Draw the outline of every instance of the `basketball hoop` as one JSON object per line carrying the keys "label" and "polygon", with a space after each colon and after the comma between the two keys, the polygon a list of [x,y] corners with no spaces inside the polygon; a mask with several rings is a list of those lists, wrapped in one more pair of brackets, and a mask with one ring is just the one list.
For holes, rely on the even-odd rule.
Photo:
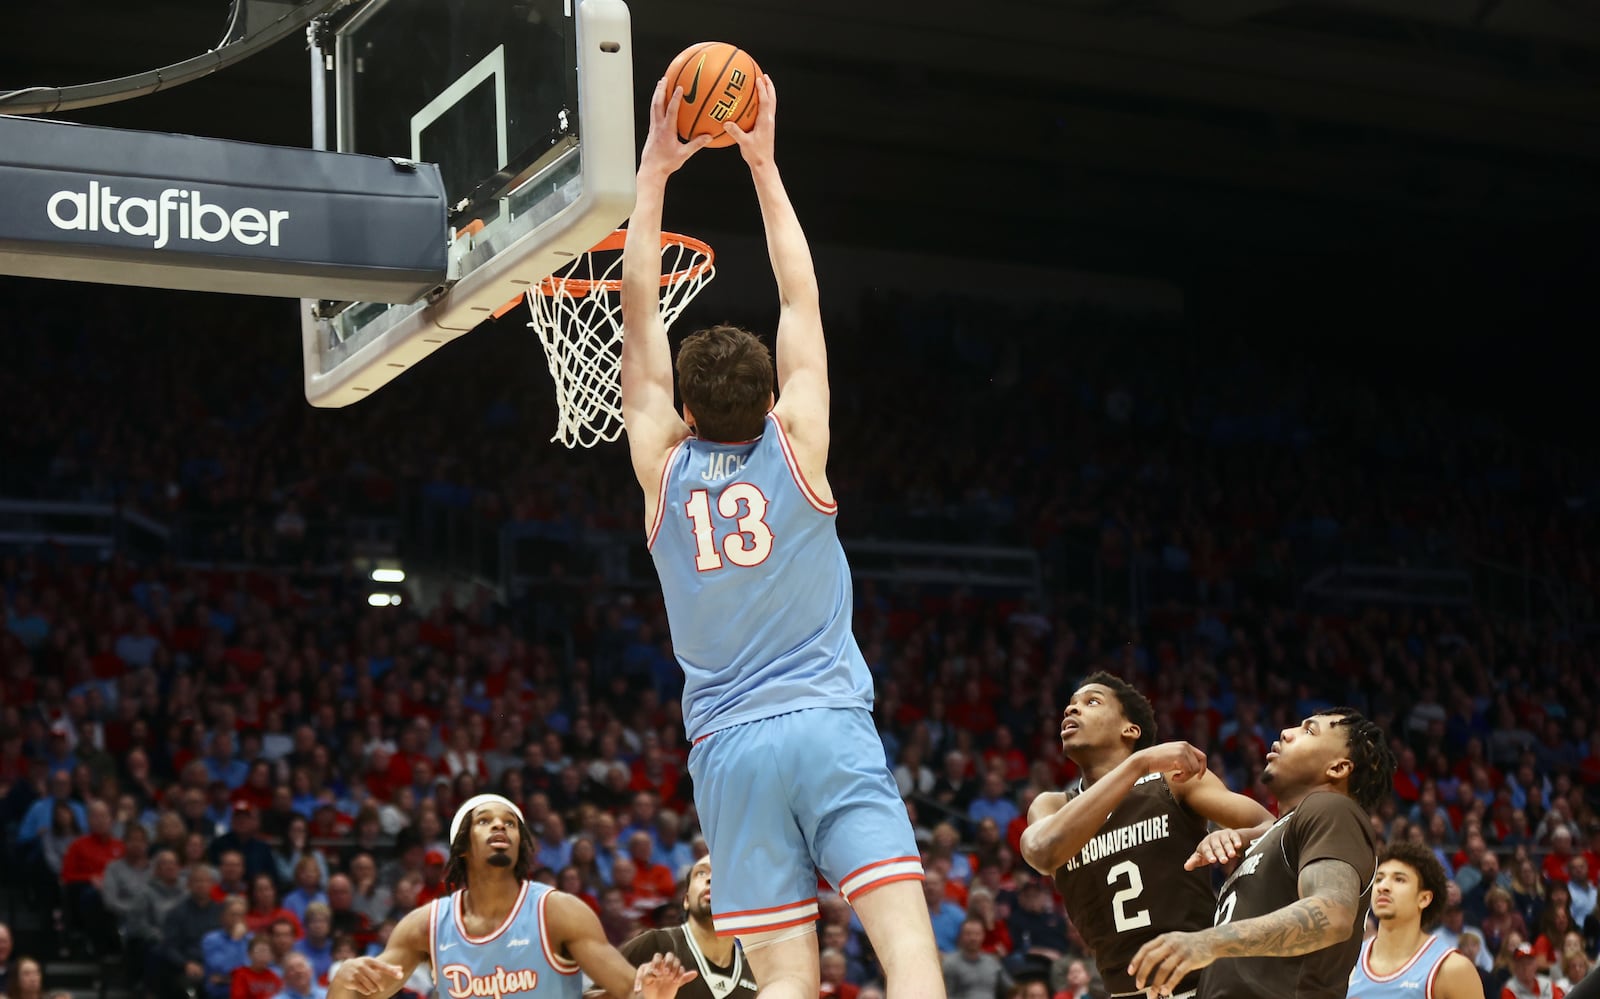
{"label": "basketball hoop", "polygon": [[[529,326],[539,334],[556,391],[559,424],[552,439],[574,449],[617,440],[623,429],[620,380],[620,357],[623,332],[620,277],[626,231],[620,228],[555,274],[545,278],[525,293],[531,316]],[[662,235],[661,320],[668,329],[687,304],[714,275],[714,253],[705,241],[665,231]]]}

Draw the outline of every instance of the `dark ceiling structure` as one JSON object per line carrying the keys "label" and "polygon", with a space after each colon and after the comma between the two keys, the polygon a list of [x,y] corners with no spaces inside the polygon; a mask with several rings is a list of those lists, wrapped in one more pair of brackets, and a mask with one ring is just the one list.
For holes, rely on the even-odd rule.
{"label": "dark ceiling structure", "polygon": [[[819,240],[899,249],[962,248],[968,254],[1163,270],[1202,252],[1213,261],[1235,254],[1342,253],[1513,241],[1592,229],[1600,214],[1600,8],[1587,0],[876,0],[633,0],[637,85],[642,102],[658,68],[689,42],[709,37],[736,41],[755,54],[778,82],[782,101],[780,155],[797,200]],[[85,1],[31,5],[27,28],[0,41],[0,87],[81,82],[177,60],[215,42],[227,20],[224,0]],[[296,144],[309,139],[307,64],[303,46],[292,40],[255,59],[184,88],[123,105],[65,115],[73,120]],[[711,153],[676,180],[668,211],[718,212],[718,227],[755,225],[735,155]]]}

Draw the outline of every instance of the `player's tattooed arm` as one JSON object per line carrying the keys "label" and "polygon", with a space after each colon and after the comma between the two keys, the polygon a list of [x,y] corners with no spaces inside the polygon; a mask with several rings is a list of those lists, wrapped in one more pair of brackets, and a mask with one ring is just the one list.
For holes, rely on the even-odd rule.
{"label": "player's tattooed arm", "polygon": [[1217,957],[1273,956],[1294,956],[1313,952],[1346,940],[1352,933],[1361,891],[1357,873],[1348,862],[1324,858],[1301,869],[1298,881],[1299,901],[1264,916],[1213,927]]}
{"label": "player's tattooed arm", "polygon": [[1299,900],[1264,916],[1219,925],[1203,931],[1166,933],[1146,943],[1135,956],[1128,969],[1140,989],[1153,988],[1159,993],[1170,993],[1186,976],[1223,958],[1241,957],[1296,956],[1314,952],[1348,939],[1354,930],[1354,919],[1360,896],[1360,886],[1355,869],[1343,860],[1327,859],[1313,862],[1301,870],[1298,881]]}

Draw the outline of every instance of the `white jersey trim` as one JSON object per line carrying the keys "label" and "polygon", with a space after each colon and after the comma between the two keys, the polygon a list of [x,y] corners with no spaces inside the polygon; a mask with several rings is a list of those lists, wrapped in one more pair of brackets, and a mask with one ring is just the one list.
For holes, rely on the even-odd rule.
{"label": "white jersey trim", "polygon": [[452,896],[452,910],[458,932],[466,943],[477,946],[487,944],[497,939],[511,927],[522,910],[531,882],[523,881],[516,900],[501,925],[487,936],[479,938],[472,937],[466,929],[462,912],[467,889],[461,889]]}
{"label": "white jersey trim", "polygon": [[774,413],[768,414],[777,430],[779,444],[793,479],[802,494],[815,509],[826,515],[837,514],[837,502],[824,502],[810,485],[801,469],[797,458],[793,451],[788,435],[779,417]]}
{"label": "white jersey trim", "polygon": [[652,550],[663,522],[668,490],[669,474],[677,459],[681,450],[687,445],[690,438],[685,438],[677,443],[670,452],[663,466],[658,487],[656,510],[647,537],[647,548]]}
{"label": "white jersey trim", "polygon": [[537,930],[546,960],[557,973],[570,976],[578,973],[580,969],[576,962],[559,956],[553,944],[546,915],[546,905],[553,891],[544,891],[539,897],[536,908]]}

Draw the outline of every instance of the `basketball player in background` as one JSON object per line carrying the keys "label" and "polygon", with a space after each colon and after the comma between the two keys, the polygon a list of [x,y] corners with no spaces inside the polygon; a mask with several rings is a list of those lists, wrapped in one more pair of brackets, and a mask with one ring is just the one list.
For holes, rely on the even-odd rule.
{"label": "basketball player in background", "polygon": [[[680,999],[754,999],[758,991],[752,972],[745,967],[742,952],[733,936],[717,936],[712,920],[711,897],[711,860],[703,856],[690,869],[685,877],[683,907],[687,918],[681,925],[644,931],[623,945],[620,952],[629,960],[645,963],[656,953],[675,954],[683,967],[697,971],[699,977],[679,991]],[[599,999],[602,993],[590,990],[585,999]]]}
{"label": "basketball player in background", "polygon": [[1440,922],[1449,882],[1442,866],[1430,849],[1404,841],[1389,845],[1379,857],[1373,885],[1371,910],[1379,922],[1377,936],[1362,945],[1360,956],[1350,976],[1347,999],[1484,999],[1483,983],[1471,962],[1438,936],[1427,933]]}
{"label": "basketball player in background", "polygon": [[670,999],[693,978],[672,955],[658,954],[637,969],[607,942],[597,917],[584,901],[530,880],[536,850],[519,808],[503,797],[485,793],[463,803],[452,821],[445,882],[450,894],[409,912],[394,929],[381,956],[346,959],[329,983],[328,999],[387,999],[397,992],[422,962],[429,961],[441,999],[580,997],[580,969],[614,999]]}
{"label": "basketball player in background", "polygon": [[[1046,792],[1035,798],[1021,842],[1022,857],[1036,870],[1054,878],[1068,914],[1096,959],[1102,977],[1114,996],[1139,995],[1127,963],[1144,943],[1170,930],[1198,929],[1211,925],[1216,903],[1208,871],[1183,869],[1206,835],[1208,820],[1232,829],[1271,822],[1271,814],[1255,800],[1229,791],[1208,769],[1205,755],[1184,741],[1155,745],[1156,725],[1152,704],[1131,685],[1107,672],[1091,674],[1070,698],[1061,722],[1062,751],[1082,770],[1075,787],[1065,792]],[[1177,996],[1192,995],[1199,981],[1196,971],[1174,985]]]}
{"label": "basketball player in background", "polygon": [[1376,861],[1375,839],[1368,816],[1391,792],[1395,760],[1382,731],[1352,708],[1334,708],[1309,717],[1300,726],[1285,729],[1269,751],[1262,778],[1287,811],[1244,851],[1241,861],[1222,888],[1214,926],[1195,932],[1168,932],[1143,945],[1128,968],[1138,986],[1165,991],[1201,968],[1200,999],[1343,999],[1359,950]]}
{"label": "basketball player in background", "polygon": [[666,179],[706,142],[680,143],[674,134],[681,93],[656,86],[623,261],[622,405],[634,471],[644,491],[647,539],[662,585],[674,651],[685,674],[683,698],[696,805],[718,878],[713,920],[719,935],[738,934],[764,999],[815,999],[819,990],[816,871],[837,886],[861,920],[886,974],[890,999],[941,999],[946,994],[923,893],[919,850],[871,718],[872,679],[852,633],[852,581],[834,523],[835,504],[825,470],[829,444],[829,379],[817,284],[807,242],[774,160],[776,94],[769,78],[761,77],[757,124],[748,132],[728,126],[753,177],[779,293],[776,378],[768,348],[750,331],[719,325],[685,338],[675,363],[683,413],[674,408],[674,362],[658,309],[661,217]]}

